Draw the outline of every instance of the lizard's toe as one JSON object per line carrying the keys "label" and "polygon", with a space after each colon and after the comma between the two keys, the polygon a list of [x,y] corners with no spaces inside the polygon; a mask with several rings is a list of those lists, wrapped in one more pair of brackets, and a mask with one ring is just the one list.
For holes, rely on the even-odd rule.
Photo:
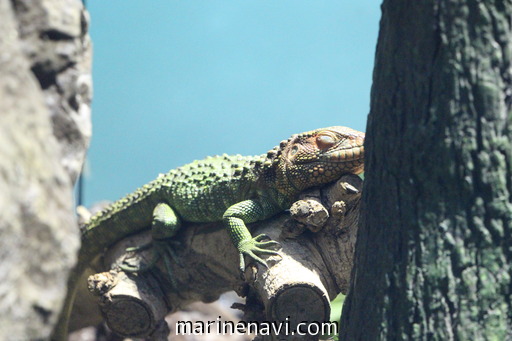
{"label": "lizard's toe", "polygon": [[266,234],[261,234],[257,236],[252,239],[257,242],[258,242],[264,239],[271,240],[271,237]]}
{"label": "lizard's toe", "polygon": [[125,272],[132,273],[140,273],[145,272],[151,269],[156,263],[159,259],[161,255],[157,252],[153,251],[153,254],[151,259],[149,263],[145,264],[140,264],[135,266],[133,265],[127,264],[125,258],[124,263],[123,263],[119,265],[121,269]]}
{"label": "lizard's toe", "polygon": [[277,241],[269,240],[271,241],[261,242],[256,242],[255,245],[256,246],[260,248],[271,248],[280,249],[281,247],[280,243],[276,242]]}
{"label": "lizard's toe", "polygon": [[267,262],[261,258],[262,255],[271,256],[280,256],[279,252],[267,248],[272,247],[279,247],[280,245],[278,242],[271,240],[263,242],[258,241],[269,237],[265,235],[260,235],[251,239],[241,243],[238,247],[240,254],[240,268],[243,272],[245,268],[244,255],[248,255],[251,259],[265,267],[268,268]]}
{"label": "lizard's toe", "polygon": [[152,247],[153,244],[151,243],[147,243],[142,245],[126,248],[127,253],[128,252],[140,252],[148,249]]}
{"label": "lizard's toe", "polygon": [[165,242],[163,245],[164,252],[163,250],[164,257],[170,258],[171,261],[181,267],[185,267],[180,257],[177,256],[175,248],[175,247],[180,244],[176,241],[171,241],[173,242]]}

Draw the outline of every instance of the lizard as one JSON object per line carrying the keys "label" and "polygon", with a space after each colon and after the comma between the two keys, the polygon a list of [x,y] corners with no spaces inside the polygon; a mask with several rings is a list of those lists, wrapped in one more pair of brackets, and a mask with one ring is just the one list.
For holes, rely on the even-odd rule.
{"label": "lizard", "polygon": [[[263,255],[279,255],[274,249],[280,245],[265,235],[252,236],[246,224],[269,218],[289,208],[301,192],[309,188],[329,183],[348,173],[360,174],[364,167],[364,133],[345,127],[335,126],[293,135],[265,154],[255,156],[227,155],[216,156],[193,162],[164,174],[109,206],[91,218],[82,228],[81,236],[82,244],[79,250],[77,263],[69,274],[67,295],[51,340],[66,340],[68,324],[80,277],[94,259],[106,249],[127,236],[151,228],[152,243],[154,255],[152,263],[161,258],[165,261],[174,260],[170,242],[184,222],[222,222],[240,256],[240,270],[244,272],[246,256],[266,267]],[[145,270],[126,266],[122,270],[133,272]]]}

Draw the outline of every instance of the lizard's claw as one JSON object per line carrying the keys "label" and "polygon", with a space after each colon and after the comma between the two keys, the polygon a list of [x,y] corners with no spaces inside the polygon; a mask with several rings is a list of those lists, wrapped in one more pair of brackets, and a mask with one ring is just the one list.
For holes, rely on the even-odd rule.
{"label": "lizard's claw", "polygon": [[261,258],[260,255],[266,255],[275,256],[279,255],[279,252],[272,250],[267,249],[273,247],[279,248],[280,244],[278,242],[271,240],[261,242],[261,240],[266,239],[270,239],[270,237],[264,234],[259,235],[246,241],[240,243],[238,249],[240,256],[240,271],[243,273],[245,270],[245,261],[244,256],[246,255],[252,258],[252,259],[266,268],[268,268],[266,261]]}
{"label": "lizard's claw", "polygon": [[171,264],[174,263],[182,267],[184,266],[180,258],[176,255],[174,247],[180,243],[175,240],[153,240],[155,241],[140,246],[132,247],[126,249],[127,252],[139,252],[152,247],[152,256],[150,261],[146,264],[134,266],[126,264],[121,264],[120,267],[123,271],[131,273],[142,273],[151,270],[160,259],[162,259],[164,263],[167,274],[173,288],[177,290],[177,283],[172,273],[173,273]]}

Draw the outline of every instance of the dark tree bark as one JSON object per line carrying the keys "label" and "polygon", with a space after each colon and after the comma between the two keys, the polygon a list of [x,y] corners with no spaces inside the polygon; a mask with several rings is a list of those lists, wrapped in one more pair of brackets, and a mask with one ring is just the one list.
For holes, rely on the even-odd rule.
{"label": "dark tree bark", "polygon": [[512,113],[511,108],[512,2],[495,0],[427,0],[423,1],[385,0],[383,4],[366,141],[366,167],[361,226],[359,230],[351,288],[343,311],[340,340],[512,340]]}

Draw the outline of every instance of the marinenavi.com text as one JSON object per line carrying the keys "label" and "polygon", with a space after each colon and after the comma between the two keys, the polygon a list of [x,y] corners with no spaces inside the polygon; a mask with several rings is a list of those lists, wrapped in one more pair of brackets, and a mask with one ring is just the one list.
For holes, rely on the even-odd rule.
{"label": "marinenavi.com text", "polygon": [[287,317],[285,321],[276,321],[250,322],[240,321],[236,322],[230,321],[224,321],[220,316],[214,321],[176,321],[175,328],[176,335],[202,335],[206,334],[227,335],[261,335],[265,336],[270,335],[334,335],[338,334],[338,323],[333,321],[329,322],[303,322],[297,323],[295,329]]}

